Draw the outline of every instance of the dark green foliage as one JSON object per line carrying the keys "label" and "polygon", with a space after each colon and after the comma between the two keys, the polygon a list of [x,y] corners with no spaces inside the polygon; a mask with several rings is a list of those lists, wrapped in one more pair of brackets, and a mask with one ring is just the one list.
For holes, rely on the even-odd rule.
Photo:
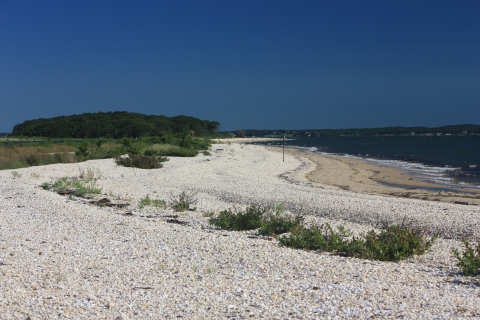
{"label": "dark green foliage", "polygon": [[175,146],[171,146],[158,150],[148,149],[143,153],[146,155],[152,155],[167,157],[167,156],[174,157],[193,157],[197,155],[197,151],[193,149],[187,149]]}
{"label": "dark green foliage", "polygon": [[185,125],[183,129],[179,134],[178,132],[178,145],[183,148],[189,148],[192,146],[192,142],[193,138],[188,126]]}
{"label": "dark green foliage", "polygon": [[77,145],[77,150],[75,153],[76,155],[85,157],[88,155],[89,151],[89,145],[88,141],[84,140],[84,141]]}
{"label": "dark green foliage", "polygon": [[304,219],[303,216],[298,216],[294,217],[285,213],[283,205],[279,205],[272,213],[271,209],[264,213],[259,231],[260,234],[265,235],[277,235],[292,231],[292,230],[301,225]]}
{"label": "dark green foliage", "polygon": [[467,240],[464,240],[465,250],[461,255],[457,249],[453,249],[453,253],[458,260],[458,266],[468,275],[476,275],[480,274],[480,242],[475,246],[471,246]]}
{"label": "dark green foliage", "polygon": [[403,225],[384,226],[380,234],[377,235],[373,230],[369,232],[364,236],[365,248],[358,244],[354,247],[352,246],[357,239],[353,239],[346,248],[346,252],[351,251],[356,257],[386,261],[402,260],[410,256],[424,254],[433,244],[438,235],[433,236],[427,241],[427,233],[419,230],[411,229]]}
{"label": "dark green foliage", "polygon": [[162,168],[163,166],[162,162],[166,161],[167,159],[162,157],[152,156],[137,155],[133,154],[129,154],[128,157],[117,156],[115,159],[116,165],[121,165],[127,167],[132,167],[144,169],[153,169]]}
{"label": "dark green foliage", "polygon": [[290,231],[301,224],[303,217],[299,216],[295,217],[285,214],[283,205],[279,205],[273,210],[272,208],[255,206],[251,206],[242,211],[236,209],[233,211],[230,209],[222,211],[216,216],[210,217],[209,222],[210,224],[222,229],[237,231],[259,229],[259,233],[263,235],[275,235],[284,233]]}
{"label": "dark green foliage", "polygon": [[126,153],[136,155],[140,155],[146,147],[145,143],[141,140],[134,139],[130,138],[123,138],[122,141],[122,146]]}
{"label": "dark green foliage", "polygon": [[196,150],[208,150],[211,145],[211,141],[210,139],[200,138],[196,138],[192,140],[192,148]]}
{"label": "dark green foliage", "polygon": [[338,232],[335,232],[331,226],[327,223],[319,227],[317,226],[312,226],[309,228],[299,225],[293,229],[290,235],[279,237],[278,239],[280,243],[286,246],[301,249],[324,251],[333,251],[342,250],[345,243],[345,239],[350,234],[341,227],[338,228]]}
{"label": "dark green foliage", "polygon": [[358,238],[354,237],[349,240],[350,232],[339,226],[338,231],[334,231],[328,223],[320,227],[314,226],[307,228],[300,226],[294,229],[289,236],[284,236],[279,238],[279,242],[286,246],[303,249],[335,252],[339,254],[366,259],[372,259],[384,261],[391,261],[402,260],[410,256],[424,254],[433,244],[438,235],[433,235],[429,240],[426,232],[422,232],[418,230],[410,229],[403,224],[391,226],[385,225],[379,235],[373,230]]}
{"label": "dark green foliage", "polygon": [[212,217],[208,220],[210,224],[223,229],[235,231],[248,230],[253,230],[258,228],[261,226],[264,213],[268,211],[268,209],[263,207],[251,206],[246,208],[244,212],[237,210],[233,211],[230,209],[222,211],[216,217]]}
{"label": "dark green foliage", "polygon": [[[100,112],[43,119],[29,120],[15,126],[12,133],[13,136],[24,136],[28,137],[37,136],[57,138],[97,138],[102,137],[113,138],[155,136],[163,136],[175,134],[182,132],[185,126],[190,130],[194,131],[195,136],[210,135],[215,134],[218,130],[220,123],[215,121],[202,120],[197,118],[186,116],[167,117],[162,115],[156,116],[125,112]],[[170,143],[170,141],[164,141],[161,143]]]}

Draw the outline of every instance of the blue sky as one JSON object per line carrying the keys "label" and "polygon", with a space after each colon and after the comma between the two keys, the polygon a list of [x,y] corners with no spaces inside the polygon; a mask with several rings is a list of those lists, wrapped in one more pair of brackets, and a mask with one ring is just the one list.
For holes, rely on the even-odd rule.
{"label": "blue sky", "polygon": [[480,124],[480,1],[407,1],[280,1],[165,1],[48,1],[5,0],[0,2],[0,132],[10,132],[14,125],[30,119],[103,111],[123,111],[172,116],[182,114],[221,122],[220,130],[253,129],[292,129],[403,126],[436,126],[467,123]]}

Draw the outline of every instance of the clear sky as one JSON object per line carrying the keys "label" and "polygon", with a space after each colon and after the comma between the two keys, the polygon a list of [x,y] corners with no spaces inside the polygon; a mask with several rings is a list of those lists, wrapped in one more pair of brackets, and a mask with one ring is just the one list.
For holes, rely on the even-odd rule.
{"label": "clear sky", "polygon": [[94,1],[2,0],[0,4],[0,132],[10,132],[14,125],[30,119],[103,111],[123,111],[172,116],[181,114],[221,122],[220,130],[267,129],[355,128],[393,126],[438,126],[452,124],[480,124],[480,1],[442,0],[341,1],[223,0]]}

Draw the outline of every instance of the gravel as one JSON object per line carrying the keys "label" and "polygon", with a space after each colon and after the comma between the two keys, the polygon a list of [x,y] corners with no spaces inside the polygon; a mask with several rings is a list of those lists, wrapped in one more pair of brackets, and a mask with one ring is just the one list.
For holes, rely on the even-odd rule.
{"label": "gravel", "polygon": [[[461,238],[480,239],[480,207],[359,194],[322,188],[308,182],[303,176],[313,168],[308,160],[287,155],[282,163],[282,155],[261,146],[226,144],[213,146],[211,156],[200,155],[194,158],[171,158],[162,169],[147,170],[119,167],[110,159],[0,171],[0,319],[155,319],[186,318],[190,319],[261,318],[275,319],[382,318],[398,317],[423,319],[480,318],[480,278],[465,276],[456,265],[451,248],[462,248]],[[327,222],[345,226],[358,234],[377,226],[380,221],[398,221],[404,219],[409,223],[442,234],[428,254],[399,262],[383,262],[357,259],[281,247],[275,239],[259,237],[255,232],[228,232],[210,227],[206,215],[233,207],[241,208],[251,204],[276,204],[282,203],[290,212],[307,214],[307,220],[317,223]],[[91,205],[91,199],[74,199],[43,189],[39,185],[64,177],[77,177],[89,170],[93,173],[105,197],[116,203],[130,203],[127,208]],[[170,203],[182,191],[197,192],[196,210],[177,213],[170,208],[138,207],[138,201],[146,196]]]}

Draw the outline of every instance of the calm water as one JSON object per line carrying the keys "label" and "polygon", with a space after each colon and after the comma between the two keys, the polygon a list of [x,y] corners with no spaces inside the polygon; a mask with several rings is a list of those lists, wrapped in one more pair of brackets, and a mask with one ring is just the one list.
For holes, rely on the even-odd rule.
{"label": "calm water", "polygon": [[[396,168],[413,175],[425,181],[440,183],[452,187],[472,187],[480,188],[480,136],[380,136],[376,137],[326,137],[304,138],[286,141],[286,145],[302,147],[315,152],[333,154],[340,154],[347,157],[361,158],[371,162]],[[283,144],[276,142],[272,144]]]}

